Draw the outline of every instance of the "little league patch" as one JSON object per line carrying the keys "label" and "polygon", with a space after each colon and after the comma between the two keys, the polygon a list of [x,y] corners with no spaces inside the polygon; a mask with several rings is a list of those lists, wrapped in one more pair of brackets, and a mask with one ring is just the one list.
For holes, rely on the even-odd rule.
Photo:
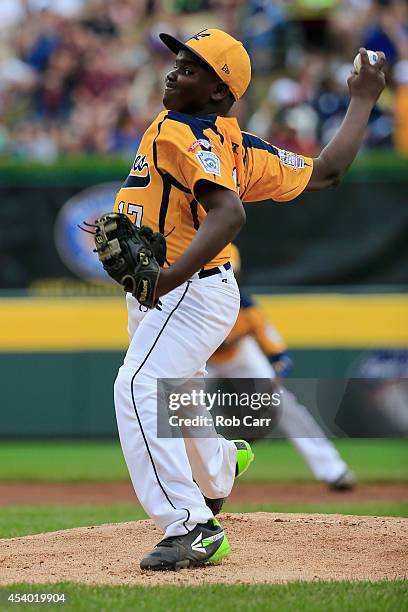
{"label": "little league patch", "polygon": [[304,159],[295,153],[287,151],[282,149],[278,149],[278,156],[282,163],[294,169],[295,170],[304,168]]}
{"label": "little league patch", "polygon": [[205,172],[209,174],[213,174],[219,176],[221,175],[220,168],[220,161],[216,154],[210,151],[200,151],[195,154],[198,159]]}

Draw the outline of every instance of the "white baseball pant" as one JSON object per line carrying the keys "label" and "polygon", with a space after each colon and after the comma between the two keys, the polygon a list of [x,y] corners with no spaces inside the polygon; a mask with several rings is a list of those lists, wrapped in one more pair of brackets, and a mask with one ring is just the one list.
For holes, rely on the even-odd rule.
{"label": "white baseball pant", "polygon": [[187,379],[204,377],[207,360],[228,334],[235,322],[239,311],[240,296],[232,269],[226,270],[221,266],[221,273],[204,278],[195,275],[188,281],[161,298],[161,309],[146,310],[128,293],[127,298],[130,345],[117,377],[114,390],[116,415],[121,445],[134,488],[139,501],[158,527],[164,530],[166,537],[186,534],[198,523],[206,523],[213,515],[204,502],[203,494],[210,498],[228,497],[234,482],[237,452],[235,445],[216,434],[208,438],[158,438],[157,433],[157,379]]}

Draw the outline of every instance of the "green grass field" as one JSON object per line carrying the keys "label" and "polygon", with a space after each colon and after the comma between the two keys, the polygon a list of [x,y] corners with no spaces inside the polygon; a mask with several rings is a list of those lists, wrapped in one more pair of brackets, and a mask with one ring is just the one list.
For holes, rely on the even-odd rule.
{"label": "green grass field", "polygon": [[[46,441],[44,442],[2,442],[0,446],[0,481],[105,481],[128,480],[128,475],[119,444],[115,441]],[[357,474],[360,481],[371,482],[408,481],[408,439],[389,439],[363,440],[349,439],[336,441],[336,446],[350,466]],[[272,442],[261,442],[254,445],[256,459],[253,465],[243,479],[249,482],[291,482],[312,481],[313,477],[292,446],[286,441],[277,440]]]}
{"label": "green grass field", "polygon": [[[210,609],[216,611],[233,612],[237,610],[287,612],[366,612],[405,612],[408,602],[408,594],[407,583],[403,581],[385,581],[372,583],[365,581],[359,582],[325,582],[264,585],[206,585],[195,587],[164,586],[153,588],[139,586],[99,587],[76,585],[69,583],[54,585],[29,585],[23,584],[0,588],[0,601],[3,605],[0,609],[9,611],[33,609],[33,605],[5,604],[10,593],[65,593],[67,603],[53,606],[52,609],[71,610],[82,612],[124,612],[132,610],[151,612],[162,612],[166,610],[173,612],[184,612],[188,610],[206,612]],[[48,610],[52,606],[41,606]]]}
{"label": "green grass field", "polygon": [[[86,611],[159,610],[182,611],[190,609],[234,611],[238,609],[287,612],[400,611],[408,608],[408,587],[405,581],[378,582],[332,582],[292,583],[284,585],[255,585],[180,587],[98,587],[69,584],[35,586],[24,584],[0,588],[0,611],[32,609],[33,604],[22,605],[7,603],[7,594],[11,592],[27,593],[62,592],[67,594],[68,603],[52,607],[56,609]],[[3,442],[0,447],[0,481],[102,482],[129,479],[118,442],[112,441],[89,442]],[[130,521],[145,518],[143,510],[135,504],[0,507],[0,538],[10,537],[102,523]],[[342,440],[337,443],[340,452],[358,476],[359,482],[408,482],[408,442],[404,440]],[[256,460],[244,479],[248,482],[262,482],[291,483],[312,481],[313,478],[293,448],[285,440],[271,443],[260,443],[255,446]],[[225,510],[236,512],[262,511],[293,512],[315,512],[408,517],[408,504],[378,501],[359,503],[347,502],[347,496],[340,495],[335,503],[296,504],[226,505]]]}
{"label": "green grass field", "polygon": [[[0,481],[104,482],[129,479],[118,441],[83,442],[48,442],[4,442],[0,447]],[[93,524],[129,521],[147,517],[137,504],[114,504],[110,505],[77,505],[25,507],[0,507],[0,537],[12,537]],[[360,482],[408,482],[408,440],[341,440],[336,443],[343,456],[357,475]],[[312,481],[313,477],[291,445],[285,441],[275,441],[271,443],[264,442],[254,445],[256,458],[251,468],[242,480],[249,482],[274,482],[279,483]],[[334,503],[292,504],[231,505],[226,503],[225,510],[236,512],[300,512],[337,513],[363,515],[408,517],[408,503],[380,501],[360,503],[351,502],[346,495],[340,495]]]}

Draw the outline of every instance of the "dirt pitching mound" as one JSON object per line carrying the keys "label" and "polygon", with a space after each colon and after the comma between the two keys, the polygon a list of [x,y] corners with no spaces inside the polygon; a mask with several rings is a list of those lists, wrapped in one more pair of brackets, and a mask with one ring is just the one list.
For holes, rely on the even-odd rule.
{"label": "dirt pitching mound", "polygon": [[177,572],[140,572],[138,562],[142,555],[161,539],[161,534],[150,521],[142,521],[73,529],[17,538],[0,540],[0,584],[4,585],[16,582],[44,583],[66,581],[95,584],[142,584],[149,585],[168,584],[191,585],[203,583],[272,583],[296,580],[371,580],[408,578],[408,518],[360,517],[340,515],[322,515],[254,513],[250,514],[222,514],[222,523],[228,533],[234,554],[222,564]]}

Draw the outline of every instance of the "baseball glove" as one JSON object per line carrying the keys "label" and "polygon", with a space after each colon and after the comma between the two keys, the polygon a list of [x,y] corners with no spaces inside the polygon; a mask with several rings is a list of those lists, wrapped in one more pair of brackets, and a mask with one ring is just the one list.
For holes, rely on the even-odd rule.
{"label": "baseball glove", "polygon": [[117,213],[108,213],[95,220],[95,250],[107,274],[124,287],[125,291],[131,293],[140,303],[148,308],[154,308],[158,301],[155,295],[160,269],[166,261],[166,241],[162,233],[154,233],[147,225],[137,228],[126,215]]}

